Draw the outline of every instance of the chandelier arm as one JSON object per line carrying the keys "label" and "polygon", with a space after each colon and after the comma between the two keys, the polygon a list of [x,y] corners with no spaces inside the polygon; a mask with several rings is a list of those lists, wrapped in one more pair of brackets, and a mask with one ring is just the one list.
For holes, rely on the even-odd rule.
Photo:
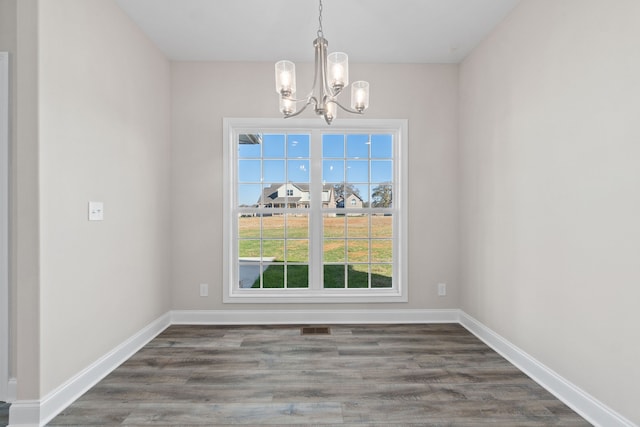
{"label": "chandelier arm", "polygon": [[[318,64],[319,56],[321,48],[319,47],[319,43],[318,43],[321,38],[320,35],[316,40],[314,44],[315,50],[315,57],[314,70],[313,83],[309,94],[307,98],[310,100],[312,98],[317,85],[318,75]],[[317,104],[317,98],[316,100],[316,106]]]}
{"label": "chandelier arm", "polygon": [[[288,118],[297,116],[304,112],[307,107],[311,104],[317,105],[317,101],[315,97],[311,96],[306,100],[306,101],[305,105],[298,111],[294,113],[290,114],[285,114],[284,118]],[[301,100],[299,101],[303,101],[305,100]]]}
{"label": "chandelier arm", "polygon": [[[333,94],[328,88],[326,72],[327,54],[327,40],[322,37],[318,37],[314,42],[315,52],[314,76],[312,92],[318,91],[317,96],[317,100],[323,100],[323,106],[326,95],[333,96]],[[319,78],[320,82],[317,82]]]}
{"label": "chandelier arm", "polygon": [[364,114],[364,110],[360,111],[349,108],[344,106],[335,99],[331,99],[326,102],[331,102],[335,104],[343,110],[350,113],[356,114],[360,114],[360,115]]}
{"label": "chandelier arm", "polygon": [[319,56],[320,61],[316,60],[316,68],[319,68],[322,82],[322,91],[319,96],[322,98],[327,95],[330,97],[334,97],[337,96],[329,85],[327,77],[327,53],[328,41],[322,37],[320,40],[319,47],[317,50],[316,56]]}
{"label": "chandelier arm", "polygon": [[304,98],[299,99],[297,98],[289,98],[291,97],[283,98],[296,103],[304,102],[307,104],[311,103],[313,98],[314,99],[315,99],[312,95],[312,93],[311,93]]}

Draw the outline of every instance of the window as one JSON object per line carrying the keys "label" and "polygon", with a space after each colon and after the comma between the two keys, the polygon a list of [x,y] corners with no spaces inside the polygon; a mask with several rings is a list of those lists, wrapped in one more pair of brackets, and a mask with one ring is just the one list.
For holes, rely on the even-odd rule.
{"label": "window", "polygon": [[406,218],[405,149],[406,121],[346,120],[329,127],[317,120],[255,120],[225,119],[225,176],[229,183],[225,187],[225,302],[335,302],[406,301]]}

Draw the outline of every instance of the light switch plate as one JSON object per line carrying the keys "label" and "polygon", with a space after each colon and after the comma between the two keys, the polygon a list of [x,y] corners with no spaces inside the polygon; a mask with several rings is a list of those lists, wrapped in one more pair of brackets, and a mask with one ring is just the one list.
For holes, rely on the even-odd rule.
{"label": "light switch plate", "polygon": [[207,297],[208,295],[208,284],[200,284],[200,296],[203,297]]}
{"label": "light switch plate", "polygon": [[103,202],[96,202],[90,201],[88,209],[88,219],[91,221],[102,221],[104,218],[104,207]]}

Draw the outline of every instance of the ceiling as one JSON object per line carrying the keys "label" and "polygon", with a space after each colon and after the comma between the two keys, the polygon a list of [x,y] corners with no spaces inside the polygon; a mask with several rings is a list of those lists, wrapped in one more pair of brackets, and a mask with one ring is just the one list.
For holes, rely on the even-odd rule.
{"label": "ceiling", "polygon": [[[318,27],[318,0],[116,0],[121,7],[170,59],[181,61],[276,61],[280,59],[313,62],[313,43]],[[343,51],[349,54],[350,61],[378,63],[456,63],[461,61],[509,12],[521,0],[323,0],[323,32],[329,43],[329,51]]]}

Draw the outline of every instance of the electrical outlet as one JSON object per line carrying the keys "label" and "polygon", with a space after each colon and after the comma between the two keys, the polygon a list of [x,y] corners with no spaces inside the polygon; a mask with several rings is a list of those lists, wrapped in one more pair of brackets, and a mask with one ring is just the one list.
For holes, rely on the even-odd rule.
{"label": "electrical outlet", "polygon": [[207,297],[208,295],[208,284],[200,284],[200,296],[203,297]]}
{"label": "electrical outlet", "polygon": [[446,284],[444,283],[439,283],[438,286],[438,296],[446,296]]}
{"label": "electrical outlet", "polygon": [[89,221],[104,221],[104,206],[103,202],[90,201],[88,205],[88,217]]}

